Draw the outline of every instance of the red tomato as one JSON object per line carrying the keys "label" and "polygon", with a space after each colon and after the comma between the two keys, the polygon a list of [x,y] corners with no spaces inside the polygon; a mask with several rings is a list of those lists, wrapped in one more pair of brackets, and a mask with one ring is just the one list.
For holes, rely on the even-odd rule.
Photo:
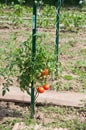
{"label": "red tomato", "polygon": [[45,91],[43,87],[41,86],[40,85],[37,89],[38,93],[43,93]]}
{"label": "red tomato", "polygon": [[43,76],[47,76],[49,73],[49,71],[46,67],[43,71],[42,69],[41,75]]}
{"label": "red tomato", "polygon": [[50,85],[48,84],[46,84],[42,87],[46,90],[49,90],[50,89]]}

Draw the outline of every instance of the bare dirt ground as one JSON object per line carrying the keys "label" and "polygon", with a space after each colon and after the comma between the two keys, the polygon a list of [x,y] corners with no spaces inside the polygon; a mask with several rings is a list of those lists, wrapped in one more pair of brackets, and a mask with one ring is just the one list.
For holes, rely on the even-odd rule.
{"label": "bare dirt ground", "polygon": [[[36,115],[35,113],[35,118],[34,122],[36,119],[36,122],[33,126],[32,124],[28,118],[27,119],[29,124],[30,122],[31,124],[30,123],[28,127],[24,122],[25,122],[25,116],[28,117],[28,116],[30,112],[30,106],[27,104],[19,103],[9,102],[5,102],[1,101],[0,104],[0,124],[2,124],[6,127],[7,125],[11,125],[11,129],[12,127],[13,129],[14,130],[30,130],[32,128],[35,130],[51,130],[55,128],[50,127],[46,127],[47,124],[52,124],[54,122],[60,123],[63,119],[64,117],[66,121],[76,119],[80,120],[80,121],[85,123],[86,117],[86,112],[83,110],[77,109],[73,111],[71,110],[72,108],[69,110],[68,108],[64,108],[65,111],[64,114],[60,114],[57,110],[57,112],[55,112],[52,106],[50,109],[49,106],[44,106],[45,111],[44,109],[43,111],[43,106],[37,106],[36,110],[35,111]],[[54,108],[58,110],[58,107],[57,106],[53,106],[56,107]],[[56,127],[55,130],[59,130],[61,129],[59,127],[59,129],[58,129]],[[64,129],[62,129],[60,130],[67,130],[66,128]],[[49,107],[49,111],[48,110],[46,111],[47,107],[48,109]],[[59,111],[61,109],[60,107]],[[16,129],[13,128],[15,128],[16,126]]]}

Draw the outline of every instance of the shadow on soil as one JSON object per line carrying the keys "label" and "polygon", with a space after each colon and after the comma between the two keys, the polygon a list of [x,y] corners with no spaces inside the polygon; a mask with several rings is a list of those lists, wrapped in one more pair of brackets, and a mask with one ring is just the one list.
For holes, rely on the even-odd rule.
{"label": "shadow on soil", "polygon": [[20,110],[17,105],[16,108],[15,108],[13,103],[5,102],[0,101],[0,118],[9,117],[21,117],[19,118],[23,117],[22,111],[20,111]]}

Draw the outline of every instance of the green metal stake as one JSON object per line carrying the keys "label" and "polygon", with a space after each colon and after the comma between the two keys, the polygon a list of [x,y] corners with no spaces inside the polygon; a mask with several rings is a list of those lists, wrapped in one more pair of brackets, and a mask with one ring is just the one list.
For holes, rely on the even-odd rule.
{"label": "green metal stake", "polygon": [[57,0],[56,7],[56,12],[57,10],[56,15],[56,53],[57,57],[56,61],[57,59],[56,70],[56,75],[58,75],[58,55],[59,41],[59,20],[60,10],[61,4],[61,0]]}
{"label": "green metal stake", "polygon": [[[36,20],[37,8],[36,1],[34,1],[33,10],[33,16],[32,21],[33,19],[32,24],[33,22],[32,33],[32,60],[34,63],[34,58],[36,51]],[[34,118],[34,106],[35,102],[34,89],[34,81],[32,81],[31,86],[31,118]]]}

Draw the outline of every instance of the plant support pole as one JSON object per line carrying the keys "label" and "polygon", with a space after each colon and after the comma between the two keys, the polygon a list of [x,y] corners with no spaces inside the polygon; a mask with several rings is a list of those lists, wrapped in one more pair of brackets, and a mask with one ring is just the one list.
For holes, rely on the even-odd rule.
{"label": "plant support pole", "polygon": [[[32,25],[33,23],[32,28],[32,62],[34,62],[34,58],[36,51],[36,18],[37,6],[35,0],[34,3],[33,8],[33,12]],[[34,106],[35,102],[34,89],[34,81],[32,81],[31,86],[31,118],[34,118]],[[33,69],[34,69],[34,68],[33,67]]]}
{"label": "plant support pole", "polygon": [[57,75],[58,73],[58,55],[59,41],[59,24],[60,10],[61,4],[61,0],[57,0],[56,3],[56,54],[57,58],[56,61],[57,59],[56,70]]}

